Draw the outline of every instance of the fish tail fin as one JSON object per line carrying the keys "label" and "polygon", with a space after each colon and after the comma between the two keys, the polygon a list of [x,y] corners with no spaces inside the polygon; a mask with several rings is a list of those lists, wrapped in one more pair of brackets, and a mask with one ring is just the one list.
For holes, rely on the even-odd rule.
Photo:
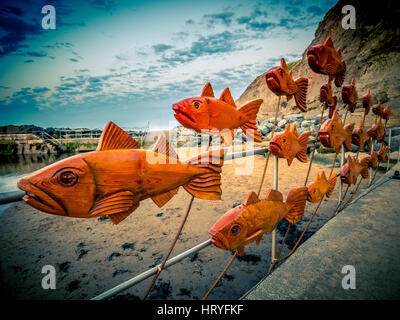
{"label": "fish tail fin", "polygon": [[360,163],[363,168],[361,171],[361,174],[362,178],[366,179],[369,178],[369,169],[368,165],[369,161],[369,157],[364,157],[360,162]]}
{"label": "fish tail fin", "polygon": [[328,190],[326,194],[326,195],[329,199],[335,188],[337,177],[337,176],[334,172],[328,180]]}
{"label": "fish tail fin", "polygon": [[304,211],[308,195],[308,191],[307,187],[297,187],[299,188],[295,188],[291,189],[287,197],[286,203],[292,206],[288,213],[286,215],[284,219],[291,223],[296,223],[301,219],[304,214]]}
{"label": "fish tail fin", "polygon": [[307,149],[308,139],[311,133],[312,132],[309,131],[302,133],[299,138],[299,143],[301,147],[301,151],[296,154],[296,158],[300,161],[303,162],[307,162],[307,157],[306,152],[307,154]]}
{"label": "fish tail fin", "polygon": [[335,79],[335,85],[336,87],[340,87],[342,86],[345,79],[346,71],[346,65],[344,61],[343,63],[344,67],[342,71],[336,74]]}
{"label": "fish tail fin", "polygon": [[299,88],[299,89],[294,95],[295,101],[298,108],[303,112],[307,112],[307,107],[306,103],[308,84],[308,79],[306,78],[300,78],[295,81],[295,82]]}
{"label": "fish tail fin", "polygon": [[186,161],[187,164],[194,165],[202,169],[204,169],[205,173],[183,186],[188,193],[197,198],[209,200],[219,200],[221,196],[222,192],[220,185],[221,185],[221,176],[222,166],[224,161],[225,149],[220,149],[218,150],[213,150],[206,152]]}
{"label": "fish tail fin", "polygon": [[344,126],[344,130],[346,131],[347,135],[347,136],[344,142],[343,143],[344,146],[347,151],[351,151],[352,149],[352,133],[354,129],[354,123],[352,123]]}
{"label": "fish tail fin", "polygon": [[249,119],[247,122],[240,126],[243,131],[246,135],[248,137],[252,139],[257,142],[261,142],[262,141],[256,125],[256,118],[263,100],[261,99],[258,99],[251,101],[239,109],[237,110],[240,112],[248,119]]}

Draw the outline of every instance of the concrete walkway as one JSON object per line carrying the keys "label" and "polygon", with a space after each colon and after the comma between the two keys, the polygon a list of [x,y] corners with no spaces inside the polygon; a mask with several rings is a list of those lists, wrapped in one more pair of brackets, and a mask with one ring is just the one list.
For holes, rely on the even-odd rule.
{"label": "concrete walkway", "polygon": [[[400,171],[400,164],[396,166],[353,201],[351,205],[330,221],[299,247],[293,255],[289,258],[270,275],[259,283],[245,295],[241,299],[258,300],[283,299],[400,299],[400,180],[390,178],[396,169]],[[341,273],[344,265],[352,265],[355,269],[356,289],[342,289],[342,279],[347,275]]]}

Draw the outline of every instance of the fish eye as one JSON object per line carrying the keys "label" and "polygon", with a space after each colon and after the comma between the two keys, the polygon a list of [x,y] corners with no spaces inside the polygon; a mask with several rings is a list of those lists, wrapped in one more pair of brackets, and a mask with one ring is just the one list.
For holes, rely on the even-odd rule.
{"label": "fish eye", "polygon": [[282,69],[281,69],[279,69],[279,71],[282,77],[284,74]]}
{"label": "fish eye", "polygon": [[198,109],[200,106],[201,105],[199,101],[195,101],[193,104],[196,109]]}
{"label": "fish eye", "polygon": [[239,225],[235,225],[231,227],[230,231],[232,235],[236,235],[240,233],[241,229]]}
{"label": "fish eye", "polygon": [[286,138],[283,138],[282,142],[285,143],[286,143]]}
{"label": "fish eye", "polygon": [[66,186],[71,186],[75,185],[78,181],[79,177],[78,175],[71,171],[64,171],[59,175],[59,179],[60,183]]}

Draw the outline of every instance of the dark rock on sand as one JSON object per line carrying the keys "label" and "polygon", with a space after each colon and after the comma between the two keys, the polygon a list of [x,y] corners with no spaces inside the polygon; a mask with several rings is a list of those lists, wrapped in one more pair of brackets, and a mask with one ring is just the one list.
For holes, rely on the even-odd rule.
{"label": "dark rock on sand", "polygon": [[70,264],[70,261],[68,261],[58,264],[57,262],[58,267],[60,272],[68,272],[68,270],[70,266],[71,262]]}
{"label": "dark rock on sand", "polygon": [[260,256],[253,254],[244,254],[242,257],[238,255],[237,258],[240,261],[251,262],[252,264],[256,264],[261,260]]}
{"label": "dark rock on sand", "polygon": [[114,253],[110,254],[108,258],[107,257],[108,261],[112,261],[114,257],[117,257],[122,255],[118,252],[112,252]]}
{"label": "dark rock on sand", "polygon": [[164,300],[168,298],[171,294],[171,285],[169,281],[165,282],[161,280],[159,280],[154,286],[152,292],[152,293],[149,298],[153,300],[160,299],[160,300]]}
{"label": "dark rock on sand", "polygon": [[125,250],[130,249],[135,250],[135,242],[129,243],[127,242],[125,243],[121,246],[123,250]]}
{"label": "dark rock on sand", "polygon": [[127,273],[133,273],[129,270],[125,269],[119,269],[113,272],[113,277],[114,277],[120,274]]}
{"label": "dark rock on sand", "polygon": [[79,287],[80,281],[78,280],[73,280],[75,281],[71,281],[67,287],[68,288],[66,288],[68,292],[71,292],[79,288],[80,286]]}

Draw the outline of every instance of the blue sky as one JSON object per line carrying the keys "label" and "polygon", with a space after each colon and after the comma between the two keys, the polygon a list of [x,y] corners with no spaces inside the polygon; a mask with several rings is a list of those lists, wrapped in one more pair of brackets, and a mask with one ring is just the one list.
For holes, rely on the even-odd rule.
{"label": "blue sky", "polygon": [[[17,124],[33,124],[45,127],[78,127],[101,128],[111,120],[124,127],[141,126],[149,122],[152,129],[168,128],[175,121],[171,107],[173,103],[184,98],[199,95],[205,82],[211,82],[217,96],[226,87],[230,88],[234,99],[238,98],[255,77],[278,63],[282,56],[288,62],[297,60],[314,37],[314,33],[322,17],[337,1],[333,0],[313,1],[300,0],[246,1],[225,0],[213,1],[157,1],[111,0],[49,1],[20,0],[16,1],[3,1],[0,5],[0,125]],[[42,29],[41,21],[44,16],[40,11],[45,4],[52,4],[56,10],[56,30]]]}

